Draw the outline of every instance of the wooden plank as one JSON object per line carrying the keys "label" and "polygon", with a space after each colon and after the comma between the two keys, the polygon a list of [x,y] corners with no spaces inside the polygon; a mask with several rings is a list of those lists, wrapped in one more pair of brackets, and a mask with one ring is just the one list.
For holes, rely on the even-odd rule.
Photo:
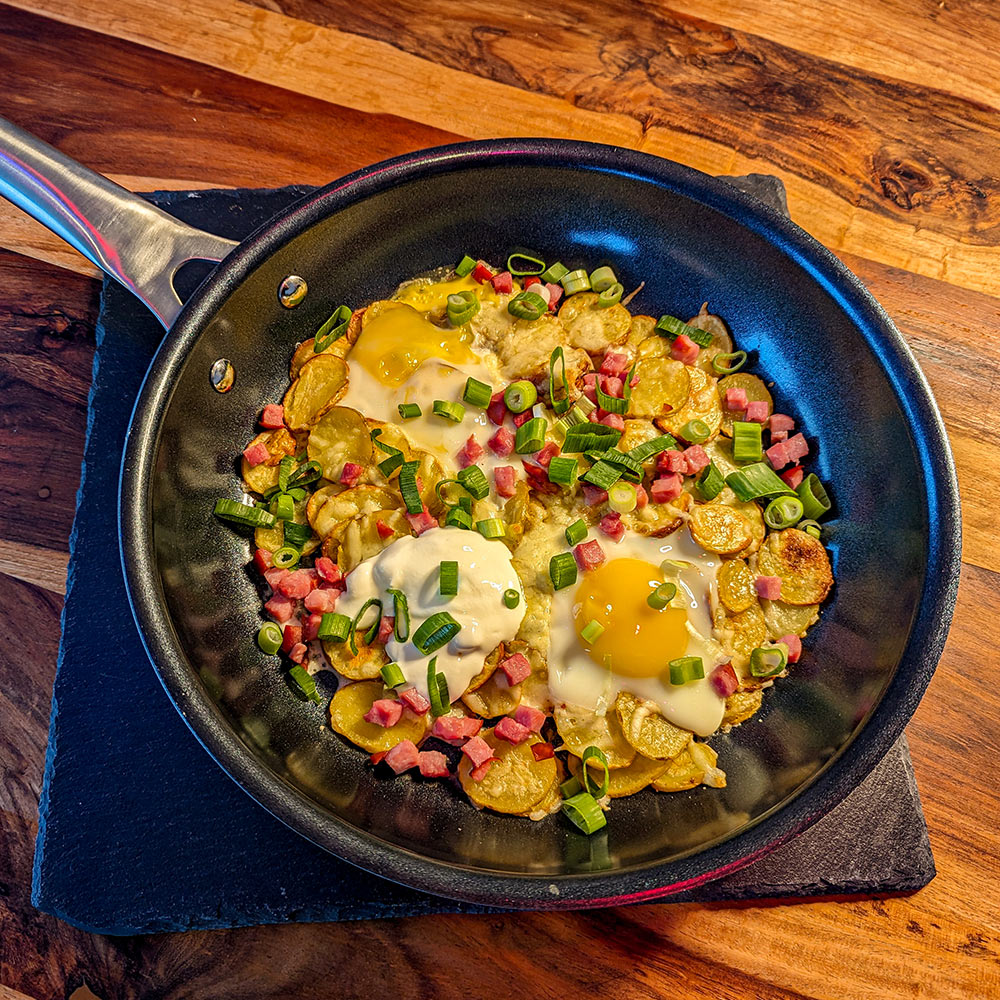
{"label": "wooden plank", "polygon": [[41,547],[8,541],[0,538],[0,573],[32,584],[58,595],[65,595],[68,554]]}
{"label": "wooden plank", "polygon": [[[518,8],[464,5],[462,18],[421,18],[410,0],[400,5],[408,31],[396,32],[388,13],[337,0],[287,0],[289,10],[315,17],[320,23],[231,0],[184,0],[166,9],[155,0],[17,0],[15,5],[320,98],[336,93],[339,103],[377,114],[392,114],[473,137],[538,133],[616,143],[667,156],[714,173],[767,170],[785,179],[796,218],[825,245],[974,289],[1000,292],[991,150],[1000,138],[1000,122],[986,109],[939,92],[865,76],[758,38],[666,11],[638,20],[625,0],[603,9],[600,32],[573,5],[557,20],[539,21]],[[613,23],[623,36],[612,47],[605,43]],[[357,35],[331,26],[354,23]]]}

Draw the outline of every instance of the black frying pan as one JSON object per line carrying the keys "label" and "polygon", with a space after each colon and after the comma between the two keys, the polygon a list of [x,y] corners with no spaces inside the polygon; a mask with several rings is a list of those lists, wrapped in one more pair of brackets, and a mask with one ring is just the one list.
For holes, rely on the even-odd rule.
{"label": "black frying pan", "polygon": [[[552,140],[498,140],[428,150],[359,171],[307,197],[238,246],[187,227],[8,124],[0,122],[0,190],[141,296],[169,329],[136,404],[122,465],[119,515],[122,559],[136,621],[164,687],[197,738],[243,788],[288,825],[328,850],[381,875],[431,892],[489,904],[544,907],[602,905],[664,896],[748,863],[821,817],[861,782],[900,734],[926,688],[943,646],[957,590],[960,546],[959,499],[946,436],[929,390],[896,328],[855,277],[799,228],[730,186],[677,164],[618,148]],[[364,755],[328,730],[318,709],[299,702],[255,643],[260,599],[248,571],[249,545],[210,515],[215,497],[241,495],[234,461],[252,435],[261,403],[281,396],[292,348],[316,329],[337,302],[358,305],[388,294],[405,277],[451,263],[464,253],[500,261],[516,245],[571,264],[611,262],[628,288],[647,282],[632,310],[693,315],[704,300],[728,320],[740,347],[756,353],[758,370],[777,383],[779,408],[794,415],[819,445],[815,469],[831,486],[836,505],[828,536],[837,586],[791,678],[768,693],[759,717],[714,741],[729,777],[729,787],[666,795],[647,792],[614,803],[606,831],[587,839],[555,816],[538,823],[479,811],[442,783],[376,779]],[[182,308],[169,281],[183,259],[224,260]],[[220,357],[232,360],[236,383],[226,395],[214,390],[209,372]],[[310,290],[292,309],[279,301],[280,286],[295,274]]]}

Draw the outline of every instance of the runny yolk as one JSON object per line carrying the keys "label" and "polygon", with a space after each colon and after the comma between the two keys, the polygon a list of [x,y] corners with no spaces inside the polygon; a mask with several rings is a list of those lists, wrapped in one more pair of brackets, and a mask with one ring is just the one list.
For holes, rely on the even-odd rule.
{"label": "runny yolk", "polygon": [[659,676],[671,660],[685,655],[688,646],[687,611],[671,606],[656,611],[646,603],[650,592],[663,581],[658,569],[640,559],[623,558],[610,561],[584,577],[576,592],[573,608],[574,626],[578,636],[591,620],[596,620],[605,630],[591,645],[581,641],[594,663],[609,667],[613,673],[631,677]]}
{"label": "runny yolk", "polygon": [[412,307],[402,303],[392,303],[384,306],[363,328],[355,346],[351,349],[350,362],[359,364],[386,386],[398,387],[409,378],[424,361],[433,358],[458,364],[477,362],[477,356],[468,348],[473,336],[468,328],[442,329],[431,323]]}
{"label": "runny yolk", "polygon": [[416,282],[409,284],[398,293],[397,299],[424,313],[441,311],[446,308],[448,295],[459,292],[472,291],[482,301],[494,301],[497,297],[490,284],[478,284],[471,276],[471,275],[446,281],[424,283]]}

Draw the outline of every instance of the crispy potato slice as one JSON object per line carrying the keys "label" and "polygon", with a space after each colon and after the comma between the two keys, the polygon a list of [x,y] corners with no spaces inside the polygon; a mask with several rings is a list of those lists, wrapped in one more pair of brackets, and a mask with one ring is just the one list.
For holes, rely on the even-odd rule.
{"label": "crispy potato slice", "polygon": [[464,692],[461,700],[470,711],[487,719],[493,718],[512,713],[521,702],[522,684],[512,686],[508,685],[505,675],[494,671],[485,681],[473,690]]}
{"label": "crispy potato slice", "polygon": [[622,691],[615,701],[615,708],[625,740],[641,755],[650,759],[667,760],[676,756],[688,746],[693,734],[670,723],[660,712],[657,706],[645,703],[630,693]]}
{"label": "crispy potato slice", "polygon": [[788,604],[799,605],[819,604],[826,598],[834,581],[828,555],[822,543],[808,534],[795,528],[789,528],[781,531],[771,533],[764,541],[757,556],[759,575],[781,577],[781,600]]}
{"label": "crispy potato slice", "polygon": [[426,451],[414,449],[411,456],[411,460],[416,460],[420,463],[416,471],[422,485],[421,498],[430,513],[437,517],[443,513],[445,505],[435,488],[437,483],[446,478],[444,468],[436,458]]}
{"label": "crispy potato slice", "polygon": [[692,742],[690,747],[669,763],[668,769],[651,783],[655,790],[665,792],[675,792],[693,788],[703,783],[707,775],[706,764],[710,764],[714,770],[717,759],[717,753],[707,744]]}
{"label": "crispy potato slice", "polygon": [[668,413],[659,415],[655,419],[656,425],[670,433],[676,435],[685,424],[696,419],[703,421],[709,427],[710,437],[718,432],[722,422],[723,416],[715,379],[699,368],[687,367],[690,381],[690,392],[685,403],[680,408]]}
{"label": "crispy potato slice", "polygon": [[687,321],[688,325],[704,331],[712,336],[712,342],[706,347],[701,348],[696,365],[714,377],[715,373],[712,367],[712,359],[719,353],[731,353],[733,349],[733,341],[727,326],[721,318],[708,312],[708,303],[704,302],[698,314]]}
{"label": "crispy potato slice", "polygon": [[464,754],[459,765],[458,776],[463,789],[474,803],[501,813],[518,814],[527,812],[549,795],[553,785],[557,783],[557,766],[554,758],[536,761],[530,747],[540,741],[536,736],[516,746],[495,737],[492,730],[486,730],[481,735],[491,747],[496,759],[480,782],[471,778],[472,763]]}
{"label": "crispy potato slice", "polygon": [[[723,477],[728,475],[739,468],[732,455],[732,440],[720,435],[702,445],[704,450]],[[725,487],[723,493],[719,495],[720,500],[727,490],[733,500],[737,499],[729,487]]]}
{"label": "crispy potato slice", "polygon": [[[653,439],[661,435],[659,429],[648,419],[624,419],[624,432],[616,447],[623,452],[627,452],[637,445]],[[645,463],[648,468],[655,463],[655,455]]]}
{"label": "crispy potato slice", "polygon": [[[720,401],[724,398],[728,388],[743,388],[746,392],[748,401],[767,401],[769,414],[773,411],[773,399],[764,382],[757,376],[747,373],[739,372],[720,379],[718,383],[718,392]],[[728,437],[732,437],[732,425],[735,420],[742,420],[743,413],[724,409],[722,413],[721,433]]]}
{"label": "crispy potato slice", "polygon": [[781,601],[762,600],[761,605],[768,631],[768,637],[775,641],[786,635],[804,636],[808,630],[819,618],[819,604],[801,605],[794,605]]}
{"label": "crispy potato slice", "polygon": [[635,759],[635,748],[625,739],[616,712],[610,711],[604,716],[599,716],[589,710],[566,705],[557,705],[553,712],[556,727],[568,750],[580,757],[588,746],[594,745],[603,750],[608,760],[609,768],[625,767]]}
{"label": "crispy potato slice", "polygon": [[385,488],[368,484],[360,484],[340,492],[329,495],[320,509],[315,512],[312,522],[314,529],[323,539],[347,521],[377,511],[400,509],[403,505],[401,496],[393,491]]}
{"label": "crispy potato slice", "polygon": [[682,363],[666,357],[638,360],[635,374],[639,377],[639,383],[633,388],[628,416],[635,418],[654,418],[664,416],[665,411],[670,412],[683,408],[690,395],[691,385],[690,369]]}
{"label": "crispy potato slice", "polygon": [[655,325],[657,321],[654,317],[645,315],[637,315],[632,317],[629,335],[626,344],[638,351],[639,345],[654,335],[659,340],[663,340],[654,333]]}
{"label": "crispy potato slice", "polygon": [[728,612],[722,603],[718,605],[713,614],[713,624],[723,646],[727,653],[732,656],[735,666],[742,668],[748,664],[753,649],[761,646],[767,637],[767,630],[762,611],[759,605],[755,603],[745,610],[737,613]]}
{"label": "crispy potato slice", "polygon": [[767,531],[761,507],[754,501],[741,502],[735,494],[727,485],[714,501],[723,504],[739,512],[746,520],[750,526],[751,534],[750,544],[739,553],[744,558],[758,551]]}
{"label": "crispy potato slice", "polygon": [[359,632],[356,635],[357,654],[353,653],[348,642],[337,642],[325,641],[321,643],[324,653],[332,668],[351,680],[367,680],[379,678],[381,667],[390,661],[383,645],[376,644],[368,645],[363,641],[363,633]]}
{"label": "crispy potato slice", "polygon": [[348,371],[346,362],[337,356],[321,354],[308,361],[302,368],[298,377],[292,384],[284,396],[283,405],[286,425],[293,430],[307,430],[316,419],[338,402],[348,390]]}
{"label": "crispy potato slice", "polygon": [[[629,796],[640,791],[666,772],[670,766],[670,760],[652,760],[637,754],[632,763],[624,767],[609,770],[608,775],[609,779],[608,796],[612,798]],[[581,774],[582,766],[580,759],[573,755],[569,755],[567,761],[571,775],[582,780]],[[600,785],[603,777],[603,769],[598,765],[587,764],[592,783]]]}
{"label": "crispy potato slice", "polygon": [[759,688],[754,690],[738,691],[726,698],[722,725],[731,727],[736,726],[748,720],[761,708],[763,693]]}
{"label": "crispy potato slice", "polygon": [[627,528],[647,537],[664,537],[679,528],[683,522],[682,513],[690,509],[692,502],[691,493],[684,492],[672,502],[663,504],[651,502],[641,509],[625,514],[622,518]]}
{"label": "crispy potato slice", "polygon": [[689,527],[693,540],[706,550],[729,556],[742,551],[752,542],[752,529],[746,518],[738,511],[722,503],[695,504],[690,514]]}
{"label": "crispy potato slice", "polygon": [[535,804],[527,811],[517,814],[526,817],[538,821],[558,810],[562,800],[562,796],[559,788],[558,765],[557,766],[557,779],[539,802]]}
{"label": "crispy potato slice", "polygon": [[340,484],[326,484],[318,488],[309,496],[306,509],[307,521],[315,528],[316,519],[322,507],[328,499],[345,491],[346,487]]}
{"label": "crispy potato slice", "polygon": [[314,352],[315,338],[310,338],[298,345],[291,360],[290,367],[290,379],[294,381],[298,377],[303,366],[311,360],[318,356],[333,356],[345,358],[356,341],[361,329],[362,318],[365,311],[363,308],[354,311],[344,335],[330,345],[319,355]]}
{"label": "crispy potato slice", "polygon": [[671,352],[671,343],[667,338],[661,337],[650,331],[650,335],[648,335],[637,344],[637,356],[642,360],[664,358],[670,358]]}
{"label": "crispy potato slice", "polygon": [[[365,560],[373,557],[399,538],[411,535],[412,530],[402,511],[393,509],[367,513],[347,521],[343,529],[335,530],[330,537],[337,539],[339,546],[337,562],[345,574],[350,572]],[[383,535],[378,526],[379,522],[392,532]]]}
{"label": "crispy potato slice", "polygon": [[364,418],[354,409],[335,405],[319,418],[309,434],[307,449],[309,459],[319,462],[326,479],[338,482],[346,462],[351,462],[367,468],[373,461],[373,447]]}
{"label": "crispy potato slice", "polygon": [[366,680],[344,686],[338,689],[331,701],[330,710],[331,728],[338,733],[368,752],[387,751],[406,738],[417,743],[426,733],[428,715],[417,716],[405,710],[397,725],[388,728],[365,722],[363,717],[370,709],[374,701],[382,697],[383,685],[381,681]]}
{"label": "crispy potato slice", "polygon": [[754,576],[744,560],[738,558],[725,561],[719,570],[717,578],[719,598],[729,611],[741,612],[758,602]]}
{"label": "crispy potato slice", "polygon": [[265,443],[270,456],[264,463],[251,467],[245,458],[241,458],[241,474],[248,492],[263,494],[278,484],[280,459],[286,455],[295,455],[298,449],[295,439],[287,429],[280,428],[263,432],[254,437],[250,445]]}
{"label": "crispy potato slice", "polygon": [[486,657],[483,668],[469,683],[466,689],[465,694],[475,691],[483,685],[493,674],[497,668],[501,660],[506,656],[504,643],[500,643],[493,652]]}
{"label": "crispy potato slice", "polygon": [[584,350],[593,357],[602,356],[608,348],[623,345],[628,338],[633,320],[627,309],[619,304],[603,309],[597,307],[598,293],[584,292],[568,297],[558,311],[558,318],[566,332],[565,340],[570,346]]}

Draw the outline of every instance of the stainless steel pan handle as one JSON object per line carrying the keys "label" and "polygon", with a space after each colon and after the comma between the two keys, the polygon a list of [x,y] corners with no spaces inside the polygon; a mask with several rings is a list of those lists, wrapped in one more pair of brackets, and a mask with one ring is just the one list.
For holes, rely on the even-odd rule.
{"label": "stainless steel pan handle", "polygon": [[98,267],[140,298],[168,329],[183,305],[173,287],[174,275],[184,262],[195,259],[220,261],[238,244],[183,224],[141,198],[68,157],[31,134],[0,117],[0,194],[73,246]]}

